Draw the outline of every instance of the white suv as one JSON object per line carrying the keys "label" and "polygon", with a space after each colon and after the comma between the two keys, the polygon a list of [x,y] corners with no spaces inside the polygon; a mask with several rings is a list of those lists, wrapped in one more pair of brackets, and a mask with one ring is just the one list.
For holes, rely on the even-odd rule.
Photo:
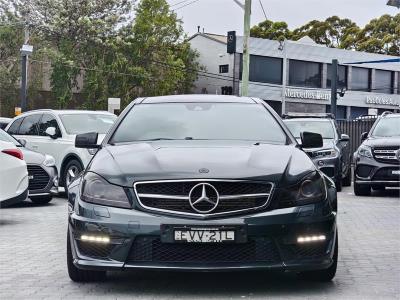
{"label": "white suv", "polygon": [[32,150],[53,156],[56,162],[56,166],[59,172],[59,185],[66,189],[73,178],[84,169],[98,149],[80,149],[75,147],[75,136],[82,133],[95,132],[99,133],[99,138],[98,143],[100,143],[109,129],[113,124],[117,117],[111,113],[103,111],[63,110],[35,110],[23,114],[13,119],[6,128],[6,131],[18,139],[22,139],[26,141],[26,147]]}

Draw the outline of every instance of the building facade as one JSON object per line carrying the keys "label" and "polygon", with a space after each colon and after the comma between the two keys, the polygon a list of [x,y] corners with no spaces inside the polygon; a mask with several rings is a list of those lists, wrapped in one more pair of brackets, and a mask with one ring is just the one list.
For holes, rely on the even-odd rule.
{"label": "building facade", "polygon": [[[281,42],[256,38],[250,38],[250,71],[249,96],[257,97],[263,99],[279,113],[282,113],[282,105],[284,101],[286,112],[329,112],[331,100],[331,65],[332,59],[338,59],[339,63],[338,74],[338,88],[345,92],[343,97],[339,97],[337,103],[337,119],[353,119],[361,115],[378,114],[386,110],[395,111],[400,111],[400,62],[358,64],[358,62],[386,60],[396,58],[392,56],[331,48],[317,44],[307,36],[297,41],[289,41]],[[195,84],[195,93],[228,93],[240,95],[242,60],[242,37],[237,37],[236,46],[236,52],[230,55],[226,51],[227,37],[203,33],[197,33],[190,40],[192,48],[198,51],[200,63],[205,66],[207,73],[201,74]]]}

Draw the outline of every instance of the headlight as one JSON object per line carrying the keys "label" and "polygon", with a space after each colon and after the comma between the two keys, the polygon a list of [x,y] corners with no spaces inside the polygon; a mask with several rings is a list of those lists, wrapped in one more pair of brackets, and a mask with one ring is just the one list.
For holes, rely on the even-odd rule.
{"label": "headlight", "polygon": [[44,166],[51,167],[55,166],[55,160],[52,156],[48,155],[45,155],[45,160],[44,158],[43,164]]}
{"label": "headlight", "polygon": [[97,153],[98,149],[99,148],[88,148],[87,150],[90,155],[95,155]]}
{"label": "headlight", "polygon": [[279,194],[280,207],[287,207],[304,205],[312,203],[320,202],[326,198],[326,190],[325,183],[323,178],[319,172],[314,172],[303,178],[298,184],[286,188],[282,188]]}
{"label": "headlight", "polygon": [[84,177],[81,186],[81,198],[83,201],[102,205],[118,207],[125,208],[130,208],[131,206],[128,198],[124,188],[110,183],[100,176],[92,172],[88,172]]}
{"label": "headlight", "polygon": [[363,145],[361,145],[358,150],[358,154],[361,156],[364,156],[370,158],[374,157],[372,155],[372,153],[371,148],[367,146]]}
{"label": "headlight", "polygon": [[338,154],[339,154],[337,150],[333,148],[329,149],[325,149],[316,151],[313,153],[313,158],[332,158],[338,156]]}

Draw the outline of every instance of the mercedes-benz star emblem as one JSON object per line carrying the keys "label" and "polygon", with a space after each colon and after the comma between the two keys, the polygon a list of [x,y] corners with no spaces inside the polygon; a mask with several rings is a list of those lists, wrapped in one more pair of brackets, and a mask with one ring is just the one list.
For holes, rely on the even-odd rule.
{"label": "mercedes-benz star emblem", "polygon": [[210,184],[206,183],[199,183],[194,186],[190,191],[189,196],[189,203],[193,210],[199,213],[209,213],[213,211],[217,208],[219,201],[219,196],[218,192],[214,186]]}

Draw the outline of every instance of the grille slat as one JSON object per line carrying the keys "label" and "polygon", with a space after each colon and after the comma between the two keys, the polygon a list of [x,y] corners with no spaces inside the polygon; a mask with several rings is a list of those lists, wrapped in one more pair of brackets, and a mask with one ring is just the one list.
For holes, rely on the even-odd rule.
{"label": "grille slat", "polygon": [[397,153],[400,149],[400,147],[398,146],[392,146],[390,147],[375,147],[373,150],[373,155],[376,160],[380,162],[387,163],[399,163],[400,165],[400,161],[397,155]]}
{"label": "grille slat", "polygon": [[[134,184],[135,191],[141,206],[147,209],[165,212],[177,213],[178,214],[205,215],[194,210],[189,201],[189,195],[192,188],[200,183],[210,184],[218,191],[219,197],[219,202],[217,206],[209,215],[234,213],[262,208],[267,205],[273,188],[272,184],[267,182],[210,180],[205,179],[203,180],[157,181],[153,182],[138,182]],[[197,205],[197,208],[202,208],[205,212],[210,204],[205,202]],[[195,197],[200,197],[200,194],[196,194]]]}
{"label": "grille slat", "polygon": [[48,174],[41,166],[37,165],[27,165],[28,174],[29,178],[29,185],[28,189],[31,191],[36,190],[40,190],[46,188],[50,180],[50,178]]}
{"label": "grille slat", "polygon": [[155,262],[178,263],[232,263],[255,262],[266,262],[271,263],[280,261],[279,253],[275,245],[270,239],[264,238],[250,239],[247,243],[237,244],[232,244],[214,243],[210,244],[188,243],[162,243],[158,237],[154,236],[138,236],[135,240],[127,262]]}

